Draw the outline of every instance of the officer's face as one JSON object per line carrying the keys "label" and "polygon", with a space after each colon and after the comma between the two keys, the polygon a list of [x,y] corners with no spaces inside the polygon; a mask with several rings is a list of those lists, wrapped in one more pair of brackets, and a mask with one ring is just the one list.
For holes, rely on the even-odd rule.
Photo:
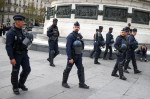
{"label": "officer's face", "polygon": [[124,35],[125,37],[126,33],[125,31],[121,31],[120,33],[123,37]]}
{"label": "officer's face", "polygon": [[135,32],[131,33],[135,36],[136,36],[137,32]]}
{"label": "officer's face", "polygon": [[113,30],[109,30],[110,32],[111,34]]}
{"label": "officer's face", "polygon": [[132,31],[128,32],[131,34],[132,34]]}
{"label": "officer's face", "polygon": [[128,34],[126,33],[128,32],[124,31],[125,36]]}
{"label": "officer's face", "polygon": [[21,28],[24,27],[25,22],[23,21],[16,21],[16,25]]}
{"label": "officer's face", "polygon": [[102,30],[104,29],[99,29],[100,32],[104,31]]}
{"label": "officer's face", "polygon": [[57,24],[58,23],[54,21],[53,24],[54,25],[56,26]]}
{"label": "officer's face", "polygon": [[74,26],[73,28],[75,32],[78,32],[80,30],[80,26]]}

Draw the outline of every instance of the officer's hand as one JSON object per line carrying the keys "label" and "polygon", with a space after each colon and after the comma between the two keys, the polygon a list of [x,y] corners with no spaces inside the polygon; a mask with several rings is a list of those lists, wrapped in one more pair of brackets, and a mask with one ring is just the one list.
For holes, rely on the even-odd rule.
{"label": "officer's hand", "polygon": [[70,62],[69,63],[73,64],[74,62],[74,60],[72,59],[68,61]]}
{"label": "officer's hand", "polygon": [[102,46],[102,48],[105,48],[105,46]]}
{"label": "officer's hand", "polygon": [[16,65],[16,61],[17,60],[13,59],[9,61],[11,62],[10,63],[14,66]]}
{"label": "officer's hand", "polygon": [[111,47],[111,44],[108,45]]}

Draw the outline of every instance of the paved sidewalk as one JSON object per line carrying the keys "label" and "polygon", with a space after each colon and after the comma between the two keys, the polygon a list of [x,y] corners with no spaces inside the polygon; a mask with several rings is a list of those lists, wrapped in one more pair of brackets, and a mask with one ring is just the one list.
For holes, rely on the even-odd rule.
{"label": "paved sidewalk", "polygon": [[112,70],[115,63],[115,60],[111,61],[107,61],[103,60],[100,59],[101,65],[94,65],[93,63],[93,59],[91,59],[87,57],[83,57],[83,64],[85,68],[85,74],[86,82],[90,87],[89,91],[85,89],[81,89],[78,87],[78,83],[77,70],[75,66],[74,66],[70,74],[68,82],[71,87],[70,89],[66,89],[61,86],[62,76],[63,71],[66,65],[66,55],[58,55],[55,60],[56,67],[50,67],[48,62],[47,61],[48,53],[44,52],[33,51],[29,51],[30,60],[31,64],[31,68],[32,70],[27,82],[26,85],[29,89],[29,91],[28,92],[24,92],[20,90],[21,94],[21,95],[17,96],[13,94],[12,89],[12,87],[10,81],[11,65],[10,65],[8,57],[5,50],[5,45],[1,43],[1,36],[0,38],[0,99],[149,99],[150,95],[149,93],[150,91],[150,70],[149,61],[148,63],[142,62],[137,62],[139,69],[143,71],[142,74],[135,75],[132,70],[134,69],[130,70],[130,74],[126,74],[124,75],[128,78],[127,81],[123,81],[117,78],[110,76]]}

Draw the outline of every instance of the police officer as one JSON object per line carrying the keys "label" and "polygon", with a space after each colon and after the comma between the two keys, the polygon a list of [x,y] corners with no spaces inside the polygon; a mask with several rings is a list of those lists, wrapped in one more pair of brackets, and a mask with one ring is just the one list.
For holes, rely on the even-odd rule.
{"label": "police officer", "polygon": [[49,44],[49,58],[47,59],[50,63],[50,66],[55,67],[55,66],[53,62],[54,58],[59,54],[58,46],[58,42],[59,32],[57,25],[58,20],[55,18],[53,20],[53,24],[48,28],[47,35],[49,38],[48,42]]}
{"label": "police officer", "polygon": [[126,58],[124,70],[128,73],[129,73],[127,70],[130,60],[131,59],[132,60],[132,64],[134,68],[134,73],[137,74],[137,73],[141,73],[142,72],[138,70],[136,61],[135,56],[135,49],[139,48],[138,47],[138,43],[135,38],[135,37],[137,33],[137,29],[135,28],[134,27],[133,32],[129,37],[128,45],[129,43],[129,45]]}
{"label": "police officer", "polygon": [[[93,58],[93,54],[95,53],[94,47],[90,54],[90,58]],[[99,30],[100,29],[96,29],[96,33],[94,33],[94,43],[96,40],[96,35]]]}
{"label": "police officer", "polygon": [[128,33],[129,33],[131,25],[131,23],[128,23],[128,24],[125,28]]}
{"label": "police officer", "polygon": [[84,44],[82,39],[83,39],[82,35],[79,33],[78,32],[80,29],[80,24],[77,22],[75,22],[74,25],[73,30],[74,28],[74,31],[68,35],[66,45],[66,52],[68,57],[67,61],[67,65],[66,68],[63,73],[63,77],[62,86],[66,88],[70,88],[70,87],[67,82],[69,74],[71,70],[73,65],[75,64],[78,70],[77,73],[78,73],[79,83],[79,87],[82,88],[89,89],[89,85],[88,87],[85,83],[84,68],[82,62],[82,52],[84,48]]}
{"label": "police officer", "polygon": [[[124,28],[126,33],[127,46],[129,47],[129,43],[128,43],[130,35],[131,35],[131,30],[133,30],[127,27]],[[127,50],[128,50],[127,48],[126,53],[123,54],[124,62],[124,66],[125,68],[125,63],[127,55]],[[127,69],[131,69],[131,68],[128,64]],[[128,71],[124,69],[124,72],[128,73]],[[129,25],[130,25],[130,24],[129,23]],[[129,61],[130,63],[130,60]]]}
{"label": "police officer", "polygon": [[105,42],[103,36],[102,37],[103,26],[99,26],[99,29],[98,33],[96,33],[95,37],[96,35],[95,39],[94,46],[95,53],[94,64],[100,64],[98,61],[99,56],[101,51],[100,47],[103,47],[104,49]]}
{"label": "police officer", "polygon": [[[19,89],[20,87],[23,91],[27,91],[28,89],[25,85],[26,80],[31,70],[29,60],[28,52],[27,48],[30,42],[31,43],[32,43],[33,37],[34,36],[23,31],[22,27],[23,27],[25,23],[24,24],[25,17],[20,15],[15,15],[13,18],[15,22],[15,25],[7,32],[6,39],[6,50],[10,60],[10,62],[12,65],[11,82],[13,87],[13,91],[17,96],[19,93],[20,95],[18,87]],[[18,80],[18,76],[20,68],[20,64],[21,65],[23,70],[22,71],[20,75],[19,83]]]}
{"label": "police officer", "polygon": [[112,60],[113,60],[112,57],[112,44],[114,43],[114,39],[112,34],[113,30],[112,26],[111,28],[110,26],[109,31],[106,35],[106,47],[103,58],[104,60],[108,60],[106,58],[107,52],[108,54],[108,48],[110,52],[110,54],[109,59]]}
{"label": "police officer", "polygon": [[129,33],[132,34],[133,29],[130,29]]}
{"label": "police officer", "polygon": [[[120,79],[124,80],[128,79],[124,76],[123,71],[123,60],[124,62],[123,54],[125,53],[127,48],[127,44],[125,36],[126,34],[125,35],[125,30],[123,29],[120,34],[116,39],[116,41],[114,47],[116,48],[117,52],[117,60],[111,75],[116,77],[120,77]],[[118,76],[117,71],[119,71],[119,75]]]}

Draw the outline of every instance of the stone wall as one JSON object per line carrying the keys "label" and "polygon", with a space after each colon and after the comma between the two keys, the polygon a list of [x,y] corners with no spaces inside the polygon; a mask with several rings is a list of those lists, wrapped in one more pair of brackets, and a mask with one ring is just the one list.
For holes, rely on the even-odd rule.
{"label": "stone wall", "polygon": [[[138,35],[136,36],[137,40],[141,43],[150,43],[150,39],[149,41],[150,35],[150,3],[146,3],[141,1],[135,0],[86,0],[54,0],[53,2],[48,5],[48,6],[52,8],[54,13],[51,13],[50,20],[45,20],[44,32],[46,35],[47,28],[52,24],[52,20],[55,16],[59,20],[58,25],[60,33],[61,36],[66,37],[72,30],[74,21],[79,21],[81,25],[81,29],[80,31],[86,40],[87,39],[92,39],[96,29],[101,25],[104,27],[103,35],[105,39],[106,36],[105,36],[108,31],[109,27],[113,27],[115,29],[114,30],[113,34],[115,38],[119,35],[120,31],[123,27],[127,26],[128,22],[132,24],[131,28],[137,28],[138,30]],[[87,12],[83,9],[88,9]]]}

